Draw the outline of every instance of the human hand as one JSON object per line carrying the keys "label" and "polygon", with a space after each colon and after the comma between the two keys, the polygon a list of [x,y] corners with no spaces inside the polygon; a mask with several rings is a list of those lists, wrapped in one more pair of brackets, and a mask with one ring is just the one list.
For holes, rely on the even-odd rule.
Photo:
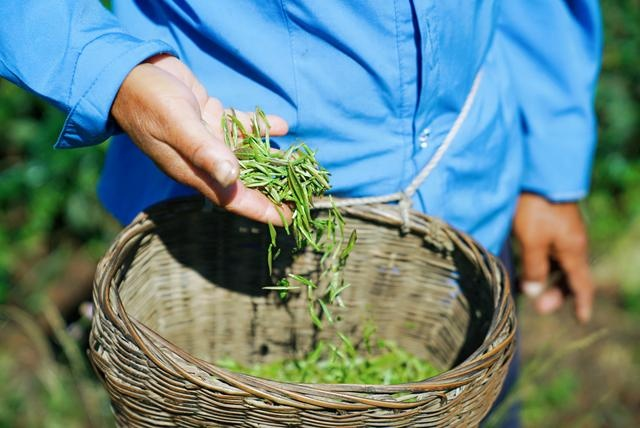
{"label": "human hand", "polygon": [[534,194],[522,193],[519,199],[514,222],[514,233],[521,246],[523,268],[522,275],[522,287],[524,294],[534,299],[534,304],[538,312],[545,314],[556,310],[564,303],[565,295],[557,283],[547,287],[551,259],[556,260],[566,276],[568,291],[574,295],[576,316],[580,322],[585,323],[590,319],[594,295],[594,288],[588,261],[588,239],[580,211],[577,203],[552,203],[540,196]]}
{"label": "human hand", "polygon": [[[179,182],[193,187],[215,203],[234,213],[259,221],[282,225],[281,218],[275,206],[257,190],[248,189],[238,180],[239,165],[236,157],[224,142],[220,121],[225,111],[220,101],[209,96],[206,90],[185,64],[170,55],[157,55],[134,68],[124,80],[111,108],[111,114],[120,126],[131,138],[133,142],[167,174]],[[277,136],[285,135],[288,131],[288,124],[281,117],[269,115],[270,134]],[[251,128],[251,115],[243,112],[235,112],[247,130]],[[284,205],[281,209],[288,219],[291,213]]]}

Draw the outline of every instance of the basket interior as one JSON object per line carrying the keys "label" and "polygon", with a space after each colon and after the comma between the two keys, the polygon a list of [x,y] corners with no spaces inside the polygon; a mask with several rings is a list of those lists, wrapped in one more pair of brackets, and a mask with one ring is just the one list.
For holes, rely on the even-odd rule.
{"label": "basket interior", "polygon": [[[267,226],[216,209],[205,211],[193,211],[155,219],[156,226],[151,232],[140,236],[120,269],[118,292],[129,316],[143,323],[177,346],[197,357],[213,363],[227,355],[245,365],[299,355],[309,350],[316,339],[332,334],[331,327],[317,332],[309,319],[305,295],[293,294],[284,302],[276,294],[261,287],[270,283],[266,260],[269,235]],[[493,290],[473,262],[456,249],[452,252],[443,251],[416,234],[400,235],[398,228],[346,215],[347,233],[355,227],[358,233],[358,241],[347,263],[345,278],[351,285],[343,294],[345,308],[333,312],[340,317],[340,329],[356,340],[367,323],[373,323],[377,330],[376,337],[393,340],[409,351],[428,360],[442,371],[463,360],[481,345],[487,333],[493,313]],[[288,272],[315,277],[318,269],[318,255],[308,251],[287,257],[290,240],[281,237],[282,255],[275,261],[274,276]]]}

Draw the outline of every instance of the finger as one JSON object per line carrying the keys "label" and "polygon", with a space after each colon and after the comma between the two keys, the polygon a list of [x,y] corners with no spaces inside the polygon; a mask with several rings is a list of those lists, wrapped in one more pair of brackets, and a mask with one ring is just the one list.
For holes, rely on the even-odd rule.
{"label": "finger", "polygon": [[593,303],[595,294],[595,288],[587,265],[580,269],[582,270],[582,274],[577,272],[570,276],[570,285],[575,297],[575,305],[576,315],[579,321],[583,323],[587,323],[591,319],[593,307]]}
{"label": "finger", "polygon": [[575,243],[562,249],[556,256],[566,275],[569,288],[575,297],[575,306],[576,316],[580,322],[585,323],[589,321],[591,317],[594,296],[595,290],[588,262],[586,237],[581,237],[580,239],[576,239]]}
{"label": "finger", "polygon": [[269,134],[273,136],[282,136],[288,134],[288,125],[286,121],[281,117],[276,115],[265,115],[267,123],[266,123],[260,118],[256,118],[256,113],[249,113],[249,119],[251,122],[251,129],[254,129],[256,124],[259,126],[261,135],[265,137],[267,129],[266,125],[268,125]]}
{"label": "finger", "polygon": [[202,120],[206,123],[208,128],[213,135],[220,139],[223,138],[221,125],[221,121],[224,114],[224,109],[222,103],[218,99],[210,97],[204,105],[202,112]]}
{"label": "finger", "polygon": [[[196,168],[173,148],[167,144],[158,141],[151,145],[150,155],[161,169],[178,181],[194,188],[216,204],[234,213],[265,223],[269,222],[278,226],[283,226],[281,217],[273,203],[258,191],[245,188],[239,180],[230,186],[224,187],[204,172]],[[282,207],[281,210],[286,220],[290,220],[292,212],[286,207]]]}
{"label": "finger", "polygon": [[212,134],[207,128],[207,124],[202,120],[200,112],[196,111],[191,105],[185,105],[181,107],[176,105],[172,119],[174,123],[167,128],[168,135],[166,141],[187,161],[207,174],[223,187],[231,186],[239,177],[239,165],[237,159],[232,152],[221,139]]}
{"label": "finger", "polygon": [[521,288],[525,295],[530,298],[536,298],[544,292],[546,287],[544,282],[538,281],[527,280],[522,282]]}
{"label": "finger", "polygon": [[[226,108],[225,112],[226,114],[235,115],[247,132],[251,132],[254,128],[256,123],[260,128],[260,133],[263,137],[266,133],[266,125],[262,119],[256,117],[255,113],[249,113]],[[288,134],[288,123],[281,117],[277,115],[266,115],[266,119],[269,126],[269,134],[275,136],[282,136]]]}
{"label": "finger", "polygon": [[222,207],[229,211],[260,222],[273,224],[277,226],[284,226],[282,219],[284,217],[285,221],[290,222],[292,213],[288,207],[284,206],[277,207],[264,195],[256,190],[246,188],[239,180],[229,186],[223,187],[206,175],[196,169],[192,169],[193,174],[200,180],[196,180],[193,187],[199,190],[207,197]]}
{"label": "finger", "polygon": [[287,223],[290,223],[292,214],[290,209],[285,205],[277,207],[259,191],[247,188],[239,181],[227,188],[223,189],[224,195],[222,206],[229,211],[258,221],[271,223],[277,226],[284,226],[282,219],[284,218]]}
{"label": "finger", "polygon": [[540,296],[536,298],[534,302],[534,306],[537,312],[541,314],[548,314],[552,313],[556,311],[562,306],[564,299],[562,292],[558,287],[552,287],[543,292]]}
{"label": "finger", "polygon": [[234,108],[228,108],[224,110],[225,117],[233,116],[239,121],[243,128],[245,132],[250,133],[253,127],[252,122],[252,118],[250,114],[243,111],[232,109]]}
{"label": "finger", "polygon": [[549,247],[540,243],[523,244],[522,249],[522,290],[527,297],[535,298],[541,295],[546,287],[546,283],[549,271]]}
{"label": "finger", "polygon": [[267,115],[267,119],[270,126],[269,130],[271,135],[276,136],[283,136],[287,134],[289,130],[287,121],[283,118],[279,116],[275,115]]}

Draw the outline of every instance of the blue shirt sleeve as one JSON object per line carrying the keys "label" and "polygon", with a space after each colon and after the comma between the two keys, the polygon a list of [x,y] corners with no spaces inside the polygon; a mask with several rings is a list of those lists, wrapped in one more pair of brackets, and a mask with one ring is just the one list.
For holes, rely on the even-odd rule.
{"label": "blue shirt sleeve", "polygon": [[132,68],[149,57],[159,53],[175,53],[169,45],[160,41],[144,41],[131,36],[120,27],[115,17],[102,7],[98,0],[1,0],[0,5],[0,76],[5,78],[41,96],[68,114],[63,129],[55,146],[61,148],[85,146],[100,143],[114,132],[114,124],[109,118],[111,105],[123,80]]}
{"label": "blue shirt sleeve", "polygon": [[600,62],[601,44],[601,24],[598,0],[509,0],[502,2],[500,33],[505,42],[505,54],[511,70],[519,104],[525,142],[525,160],[522,190],[538,193],[555,202],[578,200],[588,192],[597,132],[593,101]]}

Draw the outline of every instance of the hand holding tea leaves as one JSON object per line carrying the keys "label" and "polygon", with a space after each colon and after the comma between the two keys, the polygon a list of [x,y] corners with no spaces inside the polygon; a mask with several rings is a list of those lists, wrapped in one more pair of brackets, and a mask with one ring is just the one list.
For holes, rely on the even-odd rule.
{"label": "hand holding tea leaves", "polygon": [[[195,188],[212,201],[230,211],[263,222],[269,222],[278,225],[287,222],[291,213],[285,206],[278,212],[272,203],[259,191],[249,189],[237,180],[240,172],[237,158],[224,143],[219,121],[225,113],[220,101],[210,96],[186,65],[174,57],[167,55],[157,55],[134,68],[125,79],[112,105],[111,114],[123,130],[131,137],[132,141],[166,173],[179,182]],[[268,116],[272,135],[285,135],[288,131],[288,124],[279,116]],[[237,111],[236,118],[247,127],[251,126],[250,114]]]}

